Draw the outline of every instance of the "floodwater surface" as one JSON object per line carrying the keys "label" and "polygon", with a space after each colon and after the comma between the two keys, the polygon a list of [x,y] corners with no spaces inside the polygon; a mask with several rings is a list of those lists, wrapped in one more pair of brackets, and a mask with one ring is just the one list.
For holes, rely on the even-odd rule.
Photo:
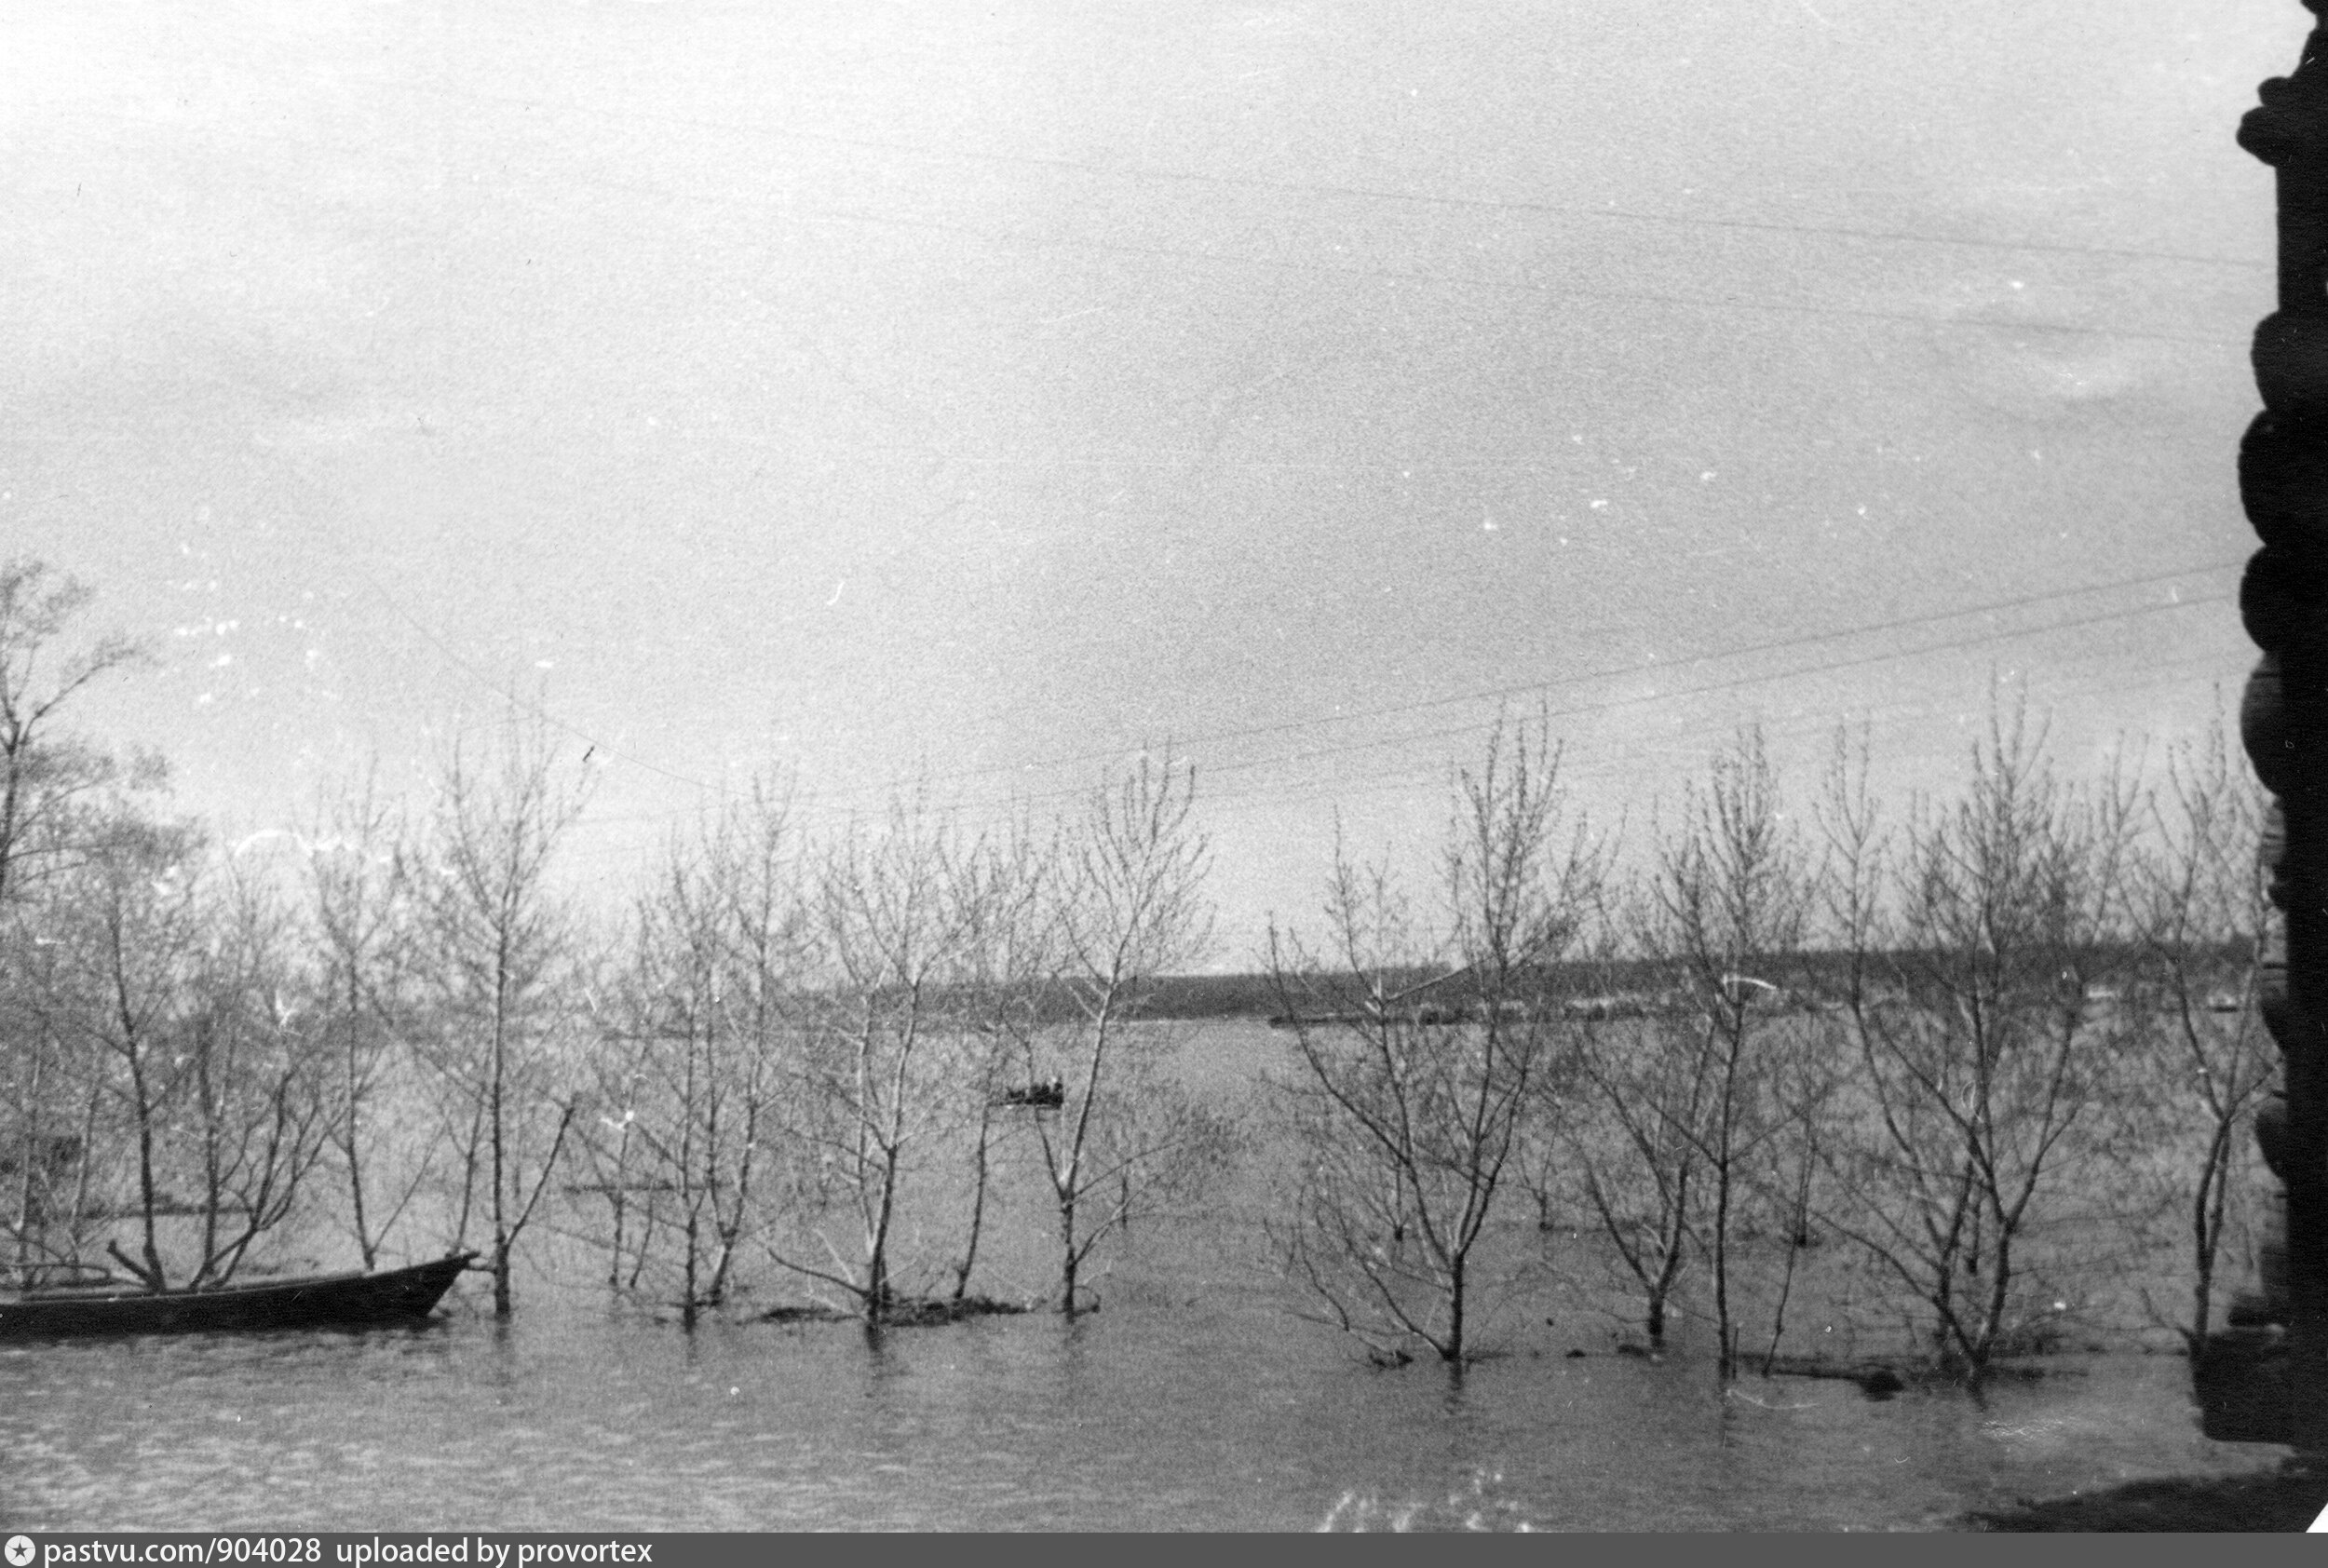
{"label": "floodwater surface", "polygon": [[1847,1383],[1752,1378],[1722,1398],[1699,1361],[1522,1350],[1453,1379],[1432,1365],[1375,1371],[1263,1302],[1124,1294],[1076,1324],[1037,1314],[868,1337],[849,1325],[715,1325],[688,1338],[667,1327],[537,1310],[501,1329],[469,1308],[430,1329],[89,1343],[0,1350],[0,1521],[11,1529],[942,1529],[1683,1528],[1914,1528],[1940,1526],[1965,1510],[2161,1474],[2226,1474],[2267,1466],[2279,1453],[2207,1442],[2189,1419],[2186,1368],[2172,1357],[2104,1356],[1976,1400],[1945,1390],[1873,1400]]}

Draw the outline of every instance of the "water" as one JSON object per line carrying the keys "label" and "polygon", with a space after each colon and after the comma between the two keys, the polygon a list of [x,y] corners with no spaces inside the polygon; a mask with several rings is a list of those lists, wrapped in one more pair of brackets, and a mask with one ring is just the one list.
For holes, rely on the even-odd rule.
{"label": "water", "polygon": [[1704,1358],[1682,1353],[1658,1362],[1610,1354],[1606,1326],[1545,1325],[1535,1303],[1506,1315],[1503,1355],[1455,1379],[1429,1363],[1377,1372],[1333,1333],[1293,1317],[1245,1221],[1218,1216],[1144,1228],[1099,1282],[1103,1310],[1071,1323],[1046,1313],[868,1335],[852,1324],[710,1323],[692,1336],[633,1310],[611,1308],[577,1260],[553,1278],[521,1274],[518,1318],[494,1325],[479,1278],[464,1281],[442,1321],[419,1330],[97,1342],[0,1348],[0,1525],[14,1529],[550,1530],[1570,1528],[1930,1528],[1972,1509],[2162,1475],[2226,1474],[2271,1467],[2282,1451],[2214,1444],[2198,1435],[2180,1358],[2137,1353],[2064,1357],[2052,1376],[1973,1398],[1942,1389],[1873,1401],[1848,1383],[1751,1379],[1722,1396]]}
{"label": "water", "polygon": [[868,1338],[848,1325],[718,1326],[695,1335],[574,1312],[524,1316],[504,1331],[472,1311],[424,1331],[94,1343],[0,1352],[1,1521],[12,1528],[421,1530],[460,1527],[682,1530],[848,1528],[1310,1529],[1324,1524],[1625,1529],[1931,1527],[1970,1508],[2167,1473],[2223,1473],[2267,1465],[2276,1453],[2207,1443],[2190,1425],[2183,1365],[2170,1357],[2099,1356],[2046,1383],[2002,1387],[1982,1404],[1945,1391],[1873,1401],[1846,1383],[1751,1379],[1726,1400],[1713,1394],[1702,1362],[1520,1351],[1452,1382],[1439,1368],[1374,1372],[1256,1301],[1174,1303],[1130,1298],[1075,1325],[1035,1315]]}

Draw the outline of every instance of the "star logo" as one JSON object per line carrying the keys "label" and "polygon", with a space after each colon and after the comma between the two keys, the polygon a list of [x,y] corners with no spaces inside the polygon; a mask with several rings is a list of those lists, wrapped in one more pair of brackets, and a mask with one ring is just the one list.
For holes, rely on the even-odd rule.
{"label": "star logo", "polygon": [[9,1537],[5,1546],[6,1560],[10,1568],[26,1568],[34,1560],[35,1553],[34,1543],[26,1535],[17,1534]]}

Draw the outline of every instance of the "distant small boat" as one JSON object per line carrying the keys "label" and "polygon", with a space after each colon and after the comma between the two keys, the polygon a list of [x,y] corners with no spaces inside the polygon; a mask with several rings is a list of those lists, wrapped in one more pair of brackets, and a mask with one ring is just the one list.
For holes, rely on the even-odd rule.
{"label": "distant small boat", "polygon": [[124,1334],[243,1331],[378,1324],[425,1318],[478,1254],[462,1251],[436,1261],[394,1270],[311,1276],[194,1290],[129,1291],[116,1286],[66,1287],[0,1296],[0,1341]]}
{"label": "distant small boat", "polygon": [[1023,1087],[1008,1087],[994,1102],[999,1106],[1038,1109],[1061,1109],[1064,1102],[1064,1086],[1062,1080],[1055,1078],[1047,1083],[1031,1083]]}

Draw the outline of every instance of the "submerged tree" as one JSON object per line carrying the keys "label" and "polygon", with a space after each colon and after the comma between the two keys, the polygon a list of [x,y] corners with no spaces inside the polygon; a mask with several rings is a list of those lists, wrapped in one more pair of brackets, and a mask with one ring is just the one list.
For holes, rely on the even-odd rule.
{"label": "submerged tree", "polygon": [[1057,880],[1057,991],[1066,1005],[1068,1020],[1032,1036],[1025,1060],[1030,1086],[1049,1075],[1058,1086],[1057,1115],[1037,1115],[1035,1127],[1058,1224],[1060,1310],[1076,1313],[1083,1268],[1101,1241],[1130,1222],[1136,1202],[1196,1180],[1230,1136],[1225,1118],[1171,1084],[1157,1069],[1167,1036],[1139,1017],[1157,978],[1195,963],[1208,939],[1211,915],[1201,899],[1209,849],[1193,821],[1194,771],[1156,764],[1144,757],[1136,768],[1093,791],[1069,836]]}
{"label": "submerged tree", "polygon": [[2171,755],[2164,795],[2152,804],[2152,838],[2134,876],[2135,918],[2144,946],[2133,999],[2145,1023],[2143,1049],[2132,1059],[2124,1112],[2134,1124],[2126,1164],[2137,1187],[2159,1188],[2184,1219],[2192,1289],[2188,1320],[2177,1325],[2193,1357],[2202,1355],[2214,1317],[2218,1260],[2235,1218],[2240,1123],[2264,1104],[2279,1059],[2260,1015],[2258,982],[2274,916],[2258,856],[2265,799],[2232,753],[2219,721],[2199,747]]}
{"label": "submerged tree", "polygon": [[1762,1147],[1789,1128],[1785,1107],[1775,1096],[1777,1057],[1788,1048],[1782,1007],[1793,982],[1810,898],[1801,841],[1786,821],[1776,779],[1758,732],[1750,730],[1712,761],[1705,789],[1685,796],[1680,828],[1660,847],[1643,933],[1644,950],[1672,980],[1679,1006],[1652,1021],[1665,1053],[1680,1057],[1679,1085],[1661,1085],[1632,1121],[1653,1116],[1696,1157],[1708,1188],[1701,1230],[1710,1262],[1720,1372],[1726,1381],[1735,1368],[1737,1334],[1733,1320],[1731,1246],[1739,1208],[1753,1195],[1751,1175]]}
{"label": "submerged tree", "polygon": [[770,1247],[770,1259],[788,1271],[842,1291],[869,1326],[889,1319],[901,1305],[897,1233],[910,1179],[932,1154],[941,1135],[959,1120],[975,1061],[956,1007],[957,988],[969,979],[965,853],[956,827],[919,796],[895,802],[878,836],[853,831],[832,849],[819,872],[817,915],[821,950],[828,966],[821,1013],[804,1042],[798,1135],[819,1151],[814,1196],[855,1233],[846,1247],[812,1218],[804,1239],[817,1247],[813,1255],[789,1244]]}
{"label": "submerged tree", "polygon": [[207,860],[201,835],[188,824],[158,820],[118,802],[66,879],[49,926],[58,955],[38,1005],[48,1033],[67,1043],[90,1092],[88,1145],[102,1134],[127,1142],[126,1193],[115,1206],[135,1227],[133,1253],[109,1237],[105,1252],[147,1289],[223,1283],[233,1277],[256,1240],[291,1218],[323,1148],[326,1117],[319,1054],[300,1019],[285,916],[265,887],[231,863]]}
{"label": "submerged tree", "polygon": [[[1427,927],[1385,867],[1359,868],[1338,856],[1326,910],[1330,949],[1314,954],[1289,933],[1271,933],[1271,973],[1304,1069],[1292,1096],[1299,1163],[1293,1212],[1278,1237],[1287,1264],[1323,1306],[1320,1317],[1360,1338],[1378,1358],[1404,1359],[1418,1345],[1458,1366],[1476,1351],[1476,1270],[1539,1079],[1566,1068],[1559,962],[1595,917],[1605,867],[1600,847],[1580,829],[1565,833],[1556,753],[1542,731],[1497,726],[1478,770],[1461,770],[1442,871],[1443,924]],[[1441,988],[1428,1006],[1415,999],[1433,975]]]}
{"label": "submerged tree", "polygon": [[572,1075],[576,935],[573,914],[556,896],[548,877],[555,851],[584,804],[581,789],[562,778],[543,733],[511,726],[489,763],[456,742],[444,766],[424,882],[430,975],[444,1021],[431,1055],[445,1095],[446,1119],[463,1164],[455,1237],[465,1236],[482,1184],[495,1316],[511,1314],[511,1254],[548,1187],[578,1108]]}
{"label": "submerged tree", "polygon": [[610,1279],[634,1283],[660,1252],[656,1237],[666,1233],[678,1252],[676,1270],[683,1323],[725,1300],[738,1254],[765,1224],[764,1196],[782,1169],[768,1147],[785,1110],[793,997],[807,938],[791,830],[781,800],[757,786],[748,804],[733,805],[669,849],[656,882],[638,902],[630,958],[613,981],[616,1002],[601,1025],[600,1097],[607,1110],[586,1140],[612,1218]]}
{"label": "submerged tree", "polygon": [[1706,1152],[1699,1133],[1714,1092],[1711,1035],[1693,1020],[1644,1015],[1588,1022],[1580,1031],[1577,1059],[1585,1091],[1566,1130],[1587,1207],[1641,1297],[1644,1329],[1651,1346],[1662,1346],[1689,1254]]}
{"label": "submerged tree", "polygon": [[78,1266],[82,1245],[95,1237],[89,1212],[102,1154],[93,1140],[102,1098],[77,1056],[86,1041],[60,1027],[41,999],[53,996],[63,927],[72,914],[60,884],[88,857],[110,791],[159,783],[161,765],[150,757],[126,768],[103,750],[57,726],[70,706],[102,677],[145,661],[142,647],[118,632],[82,642],[74,632],[93,594],[86,585],[33,557],[0,559],[0,1215],[20,1278]]}
{"label": "submerged tree", "polygon": [[996,1159],[1019,1129],[1011,1119],[1043,1094],[1032,1093],[1037,1043],[1060,1002],[1057,987],[1060,945],[1059,912],[1051,892],[1057,877],[1057,839],[1041,837],[1032,819],[1021,813],[981,842],[966,865],[967,966],[960,993],[972,1112],[968,1216],[950,1298],[957,1309],[969,1303],[969,1284],[997,1197]]}
{"label": "submerged tree", "polygon": [[[404,1048],[419,1029],[413,995],[419,936],[412,846],[396,816],[379,797],[372,774],[359,788],[345,789],[319,806],[305,848],[305,887],[313,955],[309,1004],[332,1063],[329,1136],[348,1201],[346,1220],[366,1270],[374,1267],[386,1238],[426,1177],[441,1140],[416,1135],[408,1117],[393,1139],[383,1139],[374,1125],[375,1109],[410,1059]],[[383,1161],[393,1173],[384,1196],[374,1182]]]}
{"label": "submerged tree", "polygon": [[43,1002],[51,1019],[84,1043],[91,1085],[109,1101],[106,1126],[122,1129],[130,1142],[133,1189],[128,1208],[138,1227],[135,1256],[109,1238],[105,1251],[150,1290],[164,1289],[171,1274],[161,1247],[161,1217],[180,1201],[167,1192],[171,1137],[185,1090],[179,1029],[201,965],[201,923],[194,871],[197,842],[191,828],[157,822],[126,808],[115,813],[74,874],[70,898],[61,899],[54,937],[64,958],[53,975],[58,986]]}
{"label": "submerged tree", "polygon": [[99,1133],[110,1129],[108,1095],[88,1038],[60,1002],[68,986],[62,939],[41,921],[13,963],[8,982],[0,992],[0,1032],[7,1040],[0,1075],[10,1134],[0,1143],[0,1236],[7,1238],[12,1277],[27,1284],[92,1273],[109,1207],[100,1190],[107,1153]]}
{"label": "submerged tree", "polygon": [[332,1118],[322,1034],[299,1001],[291,918],[270,887],[230,859],[214,872],[211,893],[201,908],[202,942],[190,1014],[183,1021],[180,1068],[186,1079],[185,1134],[198,1228],[191,1286],[229,1281],[258,1237],[291,1218],[326,1148]]}
{"label": "submerged tree", "polygon": [[2060,785],[2018,714],[1994,720],[1960,797],[1917,809],[1896,856],[1887,852],[1859,770],[1840,756],[1823,818],[1834,855],[1827,901],[1849,962],[1842,1001],[1861,1075],[1827,1160],[1834,1176],[1827,1217],[1922,1302],[1942,1364],[1977,1381],[2009,1340],[2026,1290],[2022,1245],[2077,1151],[2070,1135],[2102,1104],[2124,1022],[2099,996],[2127,939],[2126,901],[2132,796],[2114,780],[2090,791]]}

